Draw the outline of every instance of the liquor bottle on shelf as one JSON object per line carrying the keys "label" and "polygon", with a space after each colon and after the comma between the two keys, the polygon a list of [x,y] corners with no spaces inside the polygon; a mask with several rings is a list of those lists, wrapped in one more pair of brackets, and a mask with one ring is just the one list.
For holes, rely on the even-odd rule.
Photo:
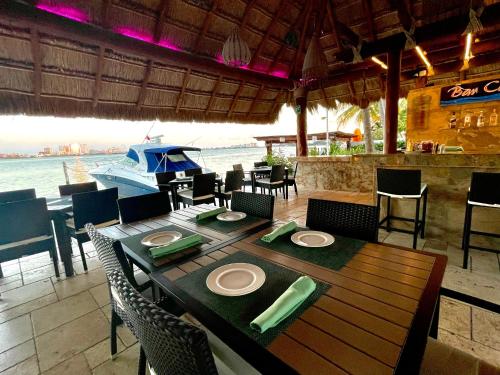
{"label": "liquor bottle on shelf", "polygon": [[466,112],[464,119],[464,128],[470,128],[471,124],[471,114],[470,112]]}
{"label": "liquor bottle on shelf", "polygon": [[456,112],[452,112],[452,114],[449,119],[449,128],[451,129],[455,129],[457,126],[457,119],[455,113]]}
{"label": "liquor bottle on shelf", "polygon": [[496,112],[496,110],[494,107],[493,111],[490,116],[489,122],[489,126],[497,126],[498,118],[498,116]]}
{"label": "liquor bottle on shelf", "polygon": [[483,111],[480,111],[479,115],[477,119],[477,125],[478,129],[479,127],[483,127],[484,125],[484,116]]}

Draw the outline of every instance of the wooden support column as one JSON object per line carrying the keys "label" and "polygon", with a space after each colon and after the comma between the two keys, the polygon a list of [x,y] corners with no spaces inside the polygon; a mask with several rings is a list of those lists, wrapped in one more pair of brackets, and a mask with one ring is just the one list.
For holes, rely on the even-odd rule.
{"label": "wooden support column", "polygon": [[402,54],[402,49],[396,49],[388,51],[388,67],[386,85],[386,109],[385,118],[384,141],[384,154],[393,154],[397,152],[398,115],[398,105],[400,85],[401,62]]}
{"label": "wooden support column", "polygon": [[297,141],[296,145],[297,149],[297,156],[308,156],[307,135],[307,95],[308,93],[306,88],[301,87],[294,90],[294,96],[296,108],[295,107],[297,118]]}
{"label": "wooden support column", "polygon": [[273,142],[269,141],[265,143],[267,152],[267,155],[272,155],[272,143]]}

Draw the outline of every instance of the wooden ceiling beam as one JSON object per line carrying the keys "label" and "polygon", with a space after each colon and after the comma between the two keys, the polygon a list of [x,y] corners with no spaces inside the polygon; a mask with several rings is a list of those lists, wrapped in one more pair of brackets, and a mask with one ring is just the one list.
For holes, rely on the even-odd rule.
{"label": "wooden ceiling beam", "polygon": [[231,118],[233,114],[237,101],[238,101],[241,94],[241,92],[245,84],[245,81],[241,81],[239,86],[236,92],[233,100],[231,103],[229,111],[227,115],[228,118]]}
{"label": "wooden ceiling beam", "polygon": [[363,9],[364,13],[367,23],[370,34],[372,40],[376,40],[377,38],[377,34],[375,29],[373,13],[372,4],[371,0],[362,0]]}
{"label": "wooden ceiling beam", "polygon": [[197,37],[192,50],[196,53],[202,40],[208,29],[210,25],[211,21],[212,18],[218,6],[218,1],[220,0],[214,0],[211,8],[206,15],[200,32]]}
{"label": "wooden ceiling beam", "polygon": [[390,0],[391,6],[391,7],[397,11],[398,17],[400,21],[400,22],[404,29],[409,31],[411,29],[413,22],[413,18],[411,15],[408,2],[405,0]]}
{"label": "wooden ceiling beam", "polygon": [[160,40],[162,35],[163,27],[164,22],[166,18],[168,8],[169,0],[162,0],[159,10],[159,15],[156,21],[153,37],[155,42],[158,43]]}
{"label": "wooden ceiling beam", "polygon": [[176,113],[178,113],[180,109],[183,99],[185,93],[186,87],[189,81],[191,73],[191,69],[189,68],[188,68],[184,76],[184,77],[181,90],[178,97],[176,105]]}
{"label": "wooden ceiling beam", "polygon": [[223,78],[223,77],[224,76],[220,75],[217,80],[212,91],[205,113],[206,114],[210,111],[214,101],[217,94],[218,89]]}
{"label": "wooden ceiling beam", "polygon": [[278,94],[276,95],[272,108],[270,112],[270,114],[272,114],[276,111],[277,107],[280,103],[279,102],[280,99],[283,95],[283,90],[280,90]]}
{"label": "wooden ceiling beam", "polygon": [[42,60],[40,46],[39,34],[36,28],[31,28],[31,49],[33,61],[33,89],[36,103],[40,103],[42,80]]}
{"label": "wooden ceiling beam", "polygon": [[300,39],[298,48],[295,52],[293,63],[290,70],[290,75],[294,75],[304,47],[305,39],[305,35],[307,32],[307,26],[309,25],[309,21],[312,9],[312,5],[313,1],[308,1],[309,6],[306,12],[306,13],[300,35]]}
{"label": "wooden ceiling beam", "polygon": [[144,104],[147,88],[151,74],[153,66],[153,61],[149,60],[147,65],[146,68],[144,77],[141,84],[141,88],[140,88],[136,105],[137,109],[141,109]]}
{"label": "wooden ceiling beam", "polygon": [[102,46],[100,46],[96,65],[97,69],[93,96],[93,104],[92,104],[94,108],[97,107],[99,100],[101,90],[102,82],[102,74],[104,66],[104,60],[105,48]]}
{"label": "wooden ceiling beam", "polygon": [[250,13],[257,1],[258,0],[251,0],[247,5],[243,14],[241,22],[239,26],[239,31],[241,32],[243,28],[245,28],[248,21],[248,20]]}
{"label": "wooden ceiling beam", "polygon": [[275,26],[276,23],[281,16],[284,10],[287,3],[287,0],[281,0],[278,9],[274,15],[268,27],[264,36],[261,40],[256,50],[253,54],[250,64],[252,68],[260,55],[265,44],[270,35],[271,32]]}
{"label": "wooden ceiling beam", "polygon": [[252,101],[250,108],[247,114],[249,116],[252,114],[255,108],[254,108],[258,100],[260,100],[260,98],[263,92],[265,86],[263,85],[261,85],[256,95]]}
{"label": "wooden ceiling beam", "polygon": [[102,4],[101,13],[101,23],[102,27],[106,29],[109,28],[109,14],[111,6],[111,0],[103,0]]}
{"label": "wooden ceiling beam", "polygon": [[0,19],[8,20],[14,25],[30,28],[35,27],[41,32],[61,38],[65,38],[89,45],[99,46],[135,56],[174,66],[188,68],[216,76],[223,75],[224,77],[259,85],[264,83],[267,87],[288,89],[293,87],[293,82],[287,79],[268,75],[254,71],[234,68],[219,63],[212,59],[194,55],[190,53],[179,51],[175,51],[115,33],[97,26],[78,22],[41,10],[20,2],[9,1],[0,3]]}

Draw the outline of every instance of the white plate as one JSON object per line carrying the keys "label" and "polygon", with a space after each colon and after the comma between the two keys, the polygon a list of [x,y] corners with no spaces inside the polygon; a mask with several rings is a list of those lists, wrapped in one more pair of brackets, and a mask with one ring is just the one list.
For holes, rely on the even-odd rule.
{"label": "white plate", "polygon": [[182,238],[182,234],[177,231],[161,231],[149,235],[145,237],[141,240],[141,244],[145,246],[152,247],[162,246],[167,245],[176,241]]}
{"label": "white plate", "polygon": [[242,296],[253,292],[260,288],[264,284],[266,277],[265,272],[259,267],[255,265],[247,263],[234,263],[219,267],[211,272],[206,279],[206,285],[213,293],[226,296]]}
{"label": "white plate", "polygon": [[242,220],[243,219],[247,216],[246,213],[234,211],[228,211],[217,215],[216,218],[221,221],[231,222],[236,221]]}
{"label": "white plate", "polygon": [[318,231],[301,231],[294,233],[291,237],[291,241],[300,246],[309,247],[323,247],[328,246],[334,243],[335,239],[333,236],[327,233]]}

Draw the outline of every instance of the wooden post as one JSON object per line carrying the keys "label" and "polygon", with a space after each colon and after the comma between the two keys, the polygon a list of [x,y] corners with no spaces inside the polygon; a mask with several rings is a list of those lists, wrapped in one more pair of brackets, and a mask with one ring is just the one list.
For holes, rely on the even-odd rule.
{"label": "wooden post", "polygon": [[390,50],[387,55],[388,59],[388,68],[386,82],[386,105],[384,137],[384,154],[393,154],[397,152],[398,113],[398,106],[400,83],[401,63],[402,53],[402,49],[397,49],[393,50]]}
{"label": "wooden post", "polygon": [[297,149],[297,156],[308,156],[307,135],[307,93],[308,93],[306,88],[302,87],[295,89],[294,93],[295,105],[295,109],[297,117],[297,141],[296,145]]}
{"label": "wooden post", "polygon": [[269,141],[264,145],[266,145],[267,155],[272,155],[272,143],[273,142]]}

